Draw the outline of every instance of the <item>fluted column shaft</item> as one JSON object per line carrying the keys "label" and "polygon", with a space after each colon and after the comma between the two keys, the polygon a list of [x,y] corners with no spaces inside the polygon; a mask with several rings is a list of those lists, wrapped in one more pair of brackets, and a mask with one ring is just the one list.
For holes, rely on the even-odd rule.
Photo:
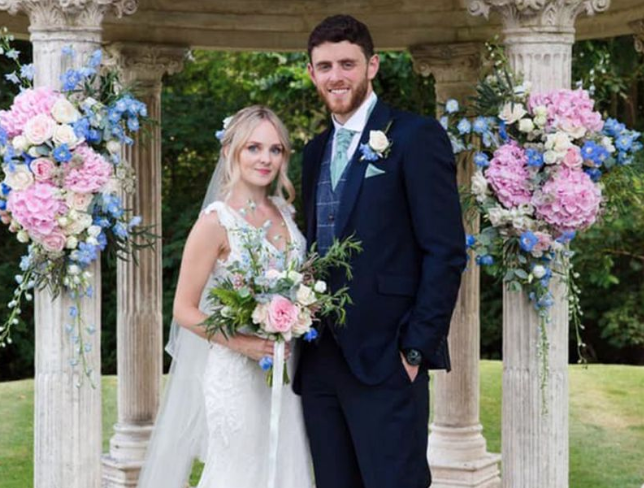
{"label": "fluted column shaft", "polygon": [[[89,268],[92,274],[90,283],[94,290],[93,298],[84,297],[81,301],[81,314],[85,325],[97,330],[94,334],[85,336],[85,342],[93,348],[87,355],[87,368],[91,370],[94,388],[84,377],[82,365],[72,366],[71,360],[77,353],[76,348],[80,347],[73,339],[74,333],[67,333],[65,325],[71,321],[69,311],[74,303],[66,292],[54,298],[48,289],[35,293],[35,325],[36,333],[34,430],[34,488],[99,488],[101,484],[101,466],[100,461],[102,436],[100,354],[101,278],[99,261]],[[60,88],[60,75],[72,67],[80,67],[94,50],[100,48],[102,17],[108,9],[114,7],[119,15],[124,12],[123,1],[85,1],[70,5],[64,1],[46,0],[37,2],[17,0],[0,0],[0,10],[7,10],[11,13],[24,12],[29,15],[35,72],[34,85]],[[76,53],[74,57],[62,55],[62,48],[71,46]],[[127,13],[133,13],[137,2],[130,2]]]}
{"label": "fluted column shaft", "polygon": [[[451,323],[448,341],[452,360],[452,371],[448,373],[441,371],[436,372],[433,392],[434,398],[434,420],[431,426],[428,455],[433,475],[432,487],[441,488],[459,487],[488,488],[499,486],[498,456],[488,454],[479,419],[479,383],[480,331],[479,312],[480,308],[479,267],[470,265],[463,275],[458,299]],[[424,76],[434,75],[437,102],[444,103],[449,99],[457,99],[462,105],[474,92],[479,73],[481,46],[472,42],[446,45],[416,46],[411,50],[416,70]],[[474,165],[469,157],[459,157],[457,172],[458,184],[469,187]],[[466,215],[463,220],[468,234],[478,233],[479,223],[475,215]]]}
{"label": "fluted column shaft", "polygon": [[[539,317],[524,292],[515,292],[504,289],[503,302],[503,404],[502,446],[503,488],[519,488],[568,487],[569,461],[568,418],[569,411],[568,360],[568,334],[569,324],[566,286],[559,280],[552,280],[551,288],[555,302],[550,311],[551,320],[546,326],[548,341],[546,348],[549,366],[545,376],[546,387],[541,386],[541,358],[539,352]],[[527,81],[531,82],[533,93],[561,88],[570,88],[572,51],[575,18],[582,13],[592,14],[608,8],[610,0],[571,0],[564,2],[556,0],[470,0],[469,9],[472,14],[487,16],[491,10],[499,11],[503,18],[504,41],[511,67]]]}
{"label": "fluted column shaft", "polygon": [[[163,358],[162,279],[162,243],[158,239],[154,249],[146,249],[138,252],[138,263],[121,261],[117,268],[117,314],[118,422],[114,427],[115,433],[110,442],[110,453],[104,457],[104,488],[136,485],[158,408],[161,389]],[[161,150],[161,94],[163,73],[180,71],[185,50],[180,48],[139,44],[113,44],[108,49],[123,72],[124,83],[133,87],[134,93],[148,107],[148,115],[155,122],[136,138],[134,145],[126,148],[123,155],[136,172],[137,180],[134,193],[127,196],[125,203],[127,208],[132,208],[134,214],[142,217],[145,225],[154,225],[154,233],[161,236],[161,183],[162,179]]]}

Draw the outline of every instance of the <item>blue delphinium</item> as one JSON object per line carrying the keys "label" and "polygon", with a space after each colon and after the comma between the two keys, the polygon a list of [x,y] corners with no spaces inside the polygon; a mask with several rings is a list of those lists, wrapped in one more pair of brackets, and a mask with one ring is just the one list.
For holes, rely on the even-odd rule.
{"label": "blue delphinium", "polygon": [[523,251],[527,252],[531,252],[539,240],[537,236],[531,231],[527,231],[522,233],[520,237],[520,246]]}
{"label": "blue delphinium", "polygon": [[56,161],[63,163],[65,163],[71,160],[72,155],[66,143],[54,149],[53,154]]}
{"label": "blue delphinium", "polygon": [[304,334],[303,339],[307,342],[311,342],[315,340],[318,336],[318,332],[315,328],[311,328],[308,332]]}
{"label": "blue delphinium", "polygon": [[7,144],[8,137],[7,134],[6,130],[1,126],[0,127],[0,146],[3,146]]}
{"label": "blue delphinium", "polygon": [[90,68],[96,69],[101,64],[102,58],[102,50],[98,49],[94,51],[90,57],[88,64]]}
{"label": "blue delphinium", "polygon": [[466,237],[466,247],[469,249],[473,247],[476,243],[476,239],[473,235],[467,234]]}
{"label": "blue delphinium", "polygon": [[577,233],[573,230],[569,230],[571,231],[565,231],[559,236],[556,239],[557,242],[564,244],[571,242],[574,238],[576,234]]}
{"label": "blue delphinium", "polygon": [[21,84],[21,81],[16,72],[11,72],[13,73],[5,74],[5,79],[14,84],[19,85]]}
{"label": "blue delphinium", "polygon": [[593,182],[595,182],[599,181],[602,175],[602,173],[600,169],[596,168],[584,168],[584,172],[590,177]]}
{"label": "blue delphinium", "polygon": [[458,112],[459,108],[459,105],[457,101],[453,99],[451,99],[446,102],[445,109],[445,111],[450,114]]}
{"label": "blue delphinium", "polygon": [[360,149],[362,155],[362,159],[369,161],[377,161],[379,158],[378,154],[374,152],[368,144],[364,143],[360,144],[359,150]]}
{"label": "blue delphinium", "polygon": [[128,237],[128,232],[127,228],[123,223],[119,222],[117,222],[113,227],[112,229],[115,235],[120,238],[125,239]]}
{"label": "blue delphinium", "polygon": [[474,157],[473,160],[477,167],[488,167],[490,163],[489,162],[489,158],[487,154],[482,152],[477,152]]}
{"label": "blue delphinium", "polygon": [[529,147],[526,151],[527,162],[528,166],[538,168],[542,167],[544,163],[544,158],[541,152],[537,150]]}
{"label": "blue delphinium", "polygon": [[469,134],[471,131],[471,124],[468,119],[464,118],[459,121],[457,127],[458,132],[463,135],[465,134]]}
{"label": "blue delphinium", "polygon": [[472,129],[474,133],[481,134],[481,135],[489,131],[489,126],[488,122],[486,118],[482,116],[478,116],[474,121],[472,125]]}
{"label": "blue delphinium", "polygon": [[485,255],[483,256],[477,256],[475,262],[479,265],[488,266],[493,264],[494,260],[492,256],[490,255]]}
{"label": "blue delphinium", "polygon": [[73,58],[75,57],[75,51],[71,45],[70,45],[63,47],[61,53],[65,56]]}
{"label": "blue delphinium", "polygon": [[75,90],[78,85],[83,79],[81,74],[78,70],[70,69],[61,75],[62,90],[66,92]]}
{"label": "blue delphinium", "polygon": [[260,359],[259,364],[261,368],[263,371],[267,371],[271,369],[273,365],[273,359],[269,356],[265,356]]}
{"label": "blue delphinium", "polygon": [[35,72],[33,64],[28,64],[21,66],[21,77],[22,77],[28,80],[33,80]]}
{"label": "blue delphinium", "polygon": [[507,130],[505,121],[500,121],[498,126],[499,134],[500,137],[503,142],[507,141],[509,137],[507,133]]}

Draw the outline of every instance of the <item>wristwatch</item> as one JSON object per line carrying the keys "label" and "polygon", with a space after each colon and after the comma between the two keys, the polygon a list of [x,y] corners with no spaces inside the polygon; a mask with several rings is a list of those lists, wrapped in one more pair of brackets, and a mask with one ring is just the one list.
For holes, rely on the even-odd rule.
{"label": "wristwatch", "polygon": [[423,356],[421,351],[413,348],[409,348],[402,351],[405,357],[406,362],[411,366],[419,366],[423,360]]}

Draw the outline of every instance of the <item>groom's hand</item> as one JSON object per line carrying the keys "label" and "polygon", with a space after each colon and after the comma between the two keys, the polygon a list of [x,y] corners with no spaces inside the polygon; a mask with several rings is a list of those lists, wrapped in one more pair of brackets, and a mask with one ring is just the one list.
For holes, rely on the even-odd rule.
{"label": "groom's hand", "polygon": [[401,354],[401,360],[406,371],[408,376],[409,376],[411,383],[415,380],[419,370],[419,366],[412,366],[408,364],[403,353],[401,351],[400,356]]}

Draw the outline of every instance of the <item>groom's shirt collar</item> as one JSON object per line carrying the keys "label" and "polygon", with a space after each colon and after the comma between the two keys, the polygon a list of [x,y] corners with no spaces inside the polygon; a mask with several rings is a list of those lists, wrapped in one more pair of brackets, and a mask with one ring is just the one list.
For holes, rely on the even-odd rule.
{"label": "groom's shirt collar", "polygon": [[332,148],[332,154],[335,154],[336,140],[335,134],[337,134],[338,129],[343,128],[354,131],[355,133],[351,143],[347,151],[347,160],[350,161],[357,148],[362,136],[362,133],[367,124],[370,115],[377,102],[378,98],[376,94],[372,91],[359,108],[350,118],[347,122],[343,125],[336,121],[335,117],[332,116],[332,120],[334,127],[334,136]]}

